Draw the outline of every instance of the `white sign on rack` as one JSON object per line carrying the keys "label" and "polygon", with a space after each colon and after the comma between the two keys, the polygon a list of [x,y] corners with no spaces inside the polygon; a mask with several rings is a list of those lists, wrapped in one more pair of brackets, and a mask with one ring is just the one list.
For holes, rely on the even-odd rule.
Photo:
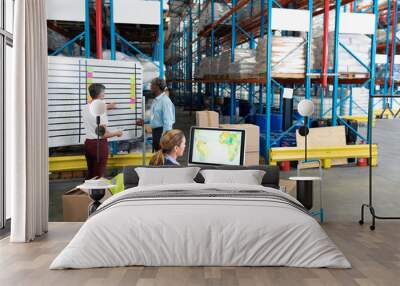
{"label": "white sign on rack", "polygon": [[387,61],[387,55],[383,54],[376,54],[375,61],[376,64],[385,64]]}
{"label": "white sign on rack", "polygon": [[70,21],[85,22],[85,0],[47,0],[47,19],[50,20]]}
{"label": "white sign on rack", "polygon": [[375,34],[375,14],[357,13],[340,13],[340,27],[339,32],[345,34]]}
{"label": "white sign on rack", "polygon": [[272,25],[272,29],[275,30],[293,31],[308,32],[310,29],[310,13],[308,10],[294,9],[272,8],[272,20],[271,18]]}
{"label": "white sign on rack", "polygon": [[114,23],[138,24],[159,25],[160,23],[160,1],[129,0],[114,0]]}
{"label": "white sign on rack", "polygon": [[90,99],[87,88],[93,83],[100,83],[106,85],[106,102],[115,102],[118,108],[108,111],[109,128],[115,130],[124,130],[122,137],[111,139],[116,141],[121,140],[128,140],[142,137],[142,128],[134,123],[139,118],[143,118],[142,105],[143,92],[142,87],[142,66],[138,62],[115,61],[90,59],[63,57],[49,57],[48,80],[48,125],[49,147],[56,147],[83,144],[85,139],[85,131],[82,119],[82,109]]}
{"label": "white sign on rack", "polygon": [[293,97],[293,89],[289,88],[284,88],[283,93],[283,98],[292,99]]}

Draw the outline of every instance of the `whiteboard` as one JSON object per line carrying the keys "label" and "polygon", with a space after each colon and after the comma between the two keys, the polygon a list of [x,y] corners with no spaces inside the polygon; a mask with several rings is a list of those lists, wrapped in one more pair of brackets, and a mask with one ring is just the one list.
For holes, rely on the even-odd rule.
{"label": "whiteboard", "polygon": [[88,94],[88,86],[92,83],[103,83],[106,87],[106,102],[113,102],[117,103],[117,108],[108,111],[108,127],[115,130],[124,129],[124,135],[121,137],[108,139],[112,141],[129,140],[142,137],[142,128],[135,125],[136,119],[143,118],[142,103],[143,98],[142,81],[142,66],[136,62],[117,61],[61,57],[48,57],[48,125],[49,147],[57,147],[83,144],[85,139],[85,132],[81,113],[90,98]]}
{"label": "whiteboard", "polygon": [[47,0],[47,20],[57,20],[70,21],[85,22],[85,0]]}

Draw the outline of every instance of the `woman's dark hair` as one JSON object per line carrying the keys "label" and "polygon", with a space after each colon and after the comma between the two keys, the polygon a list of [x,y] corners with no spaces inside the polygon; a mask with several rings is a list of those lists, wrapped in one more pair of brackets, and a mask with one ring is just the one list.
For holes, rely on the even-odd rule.
{"label": "woman's dark hair", "polygon": [[157,86],[161,91],[165,91],[167,87],[166,81],[160,78],[154,78],[151,82],[151,84],[153,84]]}
{"label": "woman's dark hair", "polygon": [[102,92],[106,89],[104,85],[102,84],[96,83],[94,83],[89,86],[89,93],[91,97],[93,100],[97,99],[97,98],[100,94]]}
{"label": "woman's dark hair", "polygon": [[180,146],[182,143],[184,136],[185,138],[184,133],[180,130],[176,129],[172,129],[172,130],[166,132],[163,136],[160,141],[160,147],[161,149],[154,154],[149,163],[149,165],[157,166],[164,165],[165,155],[165,154],[169,154],[173,149],[176,146]]}

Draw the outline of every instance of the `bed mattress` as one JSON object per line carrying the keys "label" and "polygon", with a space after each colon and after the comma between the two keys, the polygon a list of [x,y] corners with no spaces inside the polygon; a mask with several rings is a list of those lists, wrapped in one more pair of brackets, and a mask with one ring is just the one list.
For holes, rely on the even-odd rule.
{"label": "bed mattress", "polygon": [[129,189],[106,200],[99,208],[84,224],[72,240],[51,264],[50,269],[110,267],[141,265],[148,266],[279,266],[347,268],[351,267],[349,262],[327,235],[316,220],[312,218],[298,201],[281,191],[260,186],[231,184],[183,184],[179,185],[147,186]]}

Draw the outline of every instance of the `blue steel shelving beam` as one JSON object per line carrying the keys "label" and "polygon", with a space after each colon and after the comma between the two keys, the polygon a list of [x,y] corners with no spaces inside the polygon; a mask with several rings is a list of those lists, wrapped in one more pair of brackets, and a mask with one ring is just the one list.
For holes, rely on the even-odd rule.
{"label": "blue steel shelving beam", "polygon": [[267,46],[266,53],[266,109],[265,113],[266,129],[266,153],[265,151],[266,156],[265,160],[269,163],[269,154],[271,146],[271,87],[272,83],[271,70],[272,60],[271,62],[272,42],[272,10],[273,0],[267,0],[267,31],[266,48]]}
{"label": "blue steel shelving beam", "polygon": [[[183,73],[184,79],[187,79],[187,26],[185,16],[183,19],[183,35],[182,39],[183,53],[183,58],[184,60],[182,61],[183,65]],[[187,89],[187,84],[185,83],[183,83],[183,95],[184,99],[183,101],[186,106],[187,103],[187,92],[186,87]]]}
{"label": "blue steel shelving beam", "polygon": [[[390,60],[389,47],[390,44],[389,39],[391,20],[391,0],[388,1],[387,14],[387,20],[386,35],[385,40],[386,48],[385,46],[386,59],[384,75],[384,87],[383,94],[387,96],[388,90],[388,81],[389,65],[391,58]],[[382,108],[385,109],[386,107],[386,100],[387,100],[384,96],[382,99]]]}
{"label": "blue steel shelving beam", "polygon": [[164,4],[164,0],[161,0],[159,1],[160,5],[160,19],[158,36],[159,40],[159,77],[162,79],[166,78],[165,77],[164,64]]}
{"label": "blue steel shelving beam", "polygon": [[[231,26],[232,24],[231,31],[231,63],[233,63],[235,59],[236,38],[236,12],[234,12],[231,17]],[[235,83],[231,83],[231,89],[230,94],[231,98],[230,105],[230,122],[231,124],[235,123],[236,105],[236,85]],[[236,7],[237,3],[237,0],[232,0],[232,9]]]}
{"label": "blue steel shelving beam", "polygon": [[[255,84],[249,84],[248,99],[249,102],[252,107],[254,103]],[[250,43],[249,47],[251,48],[249,49],[255,49],[255,41],[253,33],[251,33]],[[253,1],[251,1],[251,4],[253,4]]]}
{"label": "blue steel shelving beam", "polygon": [[86,58],[90,58],[90,19],[89,4],[89,0],[85,0],[85,26],[84,24],[85,30],[85,54]]}
{"label": "blue steel shelving beam", "polygon": [[[197,71],[201,60],[201,53],[200,48],[201,50],[201,44],[199,40],[196,41],[197,47]],[[201,82],[198,82],[197,85],[197,93],[198,101],[199,99],[201,103],[203,103],[203,99],[200,100],[200,99],[202,96],[202,86]],[[199,24],[200,15],[201,13],[201,2],[202,1],[198,0],[197,11],[197,20]]]}
{"label": "blue steel shelving beam", "polygon": [[[305,94],[305,98],[307,99],[311,98],[311,58],[312,38],[312,25],[313,21],[312,16],[310,16],[309,21],[309,30],[307,34],[306,55],[306,79]],[[313,11],[313,0],[309,0],[308,3],[308,9],[310,13],[311,15]]]}
{"label": "blue steel shelving beam", "polygon": [[[265,6],[265,0],[261,0],[260,3],[261,16],[260,19],[260,39],[262,39],[264,37],[265,33],[265,20],[263,10],[264,12]],[[262,113],[263,111],[263,86],[261,83],[259,86],[259,113]]]}
{"label": "blue steel shelving beam", "polygon": [[335,20],[334,43],[334,48],[333,71],[334,74],[333,77],[334,82],[333,86],[332,101],[332,125],[335,126],[337,125],[337,99],[338,95],[339,73],[339,36],[340,31],[339,27],[340,27],[339,23],[340,19],[340,9],[341,1],[336,1],[335,10]]}
{"label": "blue steel shelving beam", "polygon": [[[211,110],[214,110],[215,108],[215,87],[214,83],[211,83],[210,85],[211,99]],[[215,30],[216,29],[212,28],[211,33],[211,57],[214,58],[215,52]],[[214,0],[211,0],[210,5],[211,3],[211,24],[213,27],[215,20],[215,4]]]}
{"label": "blue steel shelving beam", "polygon": [[110,41],[111,47],[111,59],[114,60],[116,59],[116,39],[115,35],[116,35],[115,29],[114,16],[114,5],[113,1],[115,0],[110,0],[110,31],[111,37]]}
{"label": "blue steel shelving beam", "polygon": [[[398,10],[398,1],[395,1],[394,5],[394,17],[393,22],[394,28],[394,32],[392,36],[393,38],[393,49],[392,62],[393,60],[392,66],[394,67],[396,54],[397,40],[397,30]],[[394,97],[393,99],[394,91],[394,81],[393,76],[394,72],[394,68],[391,69],[391,77],[390,96],[390,109],[391,111],[393,107],[393,103]]]}
{"label": "blue steel shelving beam", "polygon": [[371,49],[370,72],[370,83],[369,92],[368,115],[367,138],[367,143],[370,144],[370,149],[372,144],[371,140],[372,128],[372,120],[374,113],[374,105],[373,101],[375,93],[375,69],[376,47],[376,35],[378,24],[379,19],[378,10],[378,0],[373,0],[373,14],[375,15],[375,19],[374,32],[371,37]]}
{"label": "blue steel shelving beam", "polygon": [[193,92],[192,88],[193,86],[191,80],[192,80],[193,68],[193,57],[192,46],[193,26],[192,11],[192,7],[193,6],[189,5],[188,10],[188,25],[187,30],[188,28],[187,37],[187,81],[188,79],[187,86],[187,92],[186,96],[189,96],[190,106],[190,112],[193,108]]}

